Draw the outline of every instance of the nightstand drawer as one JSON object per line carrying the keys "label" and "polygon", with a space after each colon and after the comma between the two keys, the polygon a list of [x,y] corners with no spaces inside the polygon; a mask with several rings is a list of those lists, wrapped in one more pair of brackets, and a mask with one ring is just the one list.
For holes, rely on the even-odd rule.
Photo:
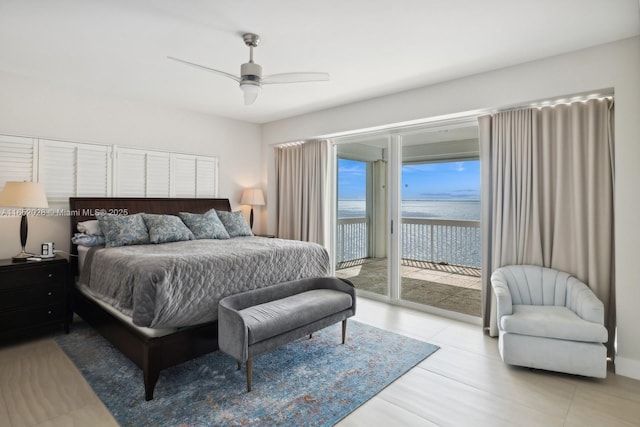
{"label": "nightstand drawer", "polygon": [[9,271],[3,271],[0,275],[0,289],[5,289],[18,288],[22,286],[31,286],[41,284],[65,283],[68,265],[67,264],[47,265],[45,260],[43,265],[33,266],[27,269],[17,269]]}
{"label": "nightstand drawer", "polygon": [[34,286],[24,286],[5,291],[0,292],[0,310],[11,309],[18,309],[37,306],[48,305],[59,303],[64,303],[65,299],[65,288],[64,283],[56,283],[52,284],[42,284]]}
{"label": "nightstand drawer", "polygon": [[34,307],[27,309],[0,312],[0,331],[5,331],[28,327],[32,327],[52,323],[60,322],[64,320],[65,311],[64,304],[56,304],[47,306]]}
{"label": "nightstand drawer", "polygon": [[64,330],[68,333],[71,316],[69,303],[70,281],[69,262],[64,258],[57,255],[51,259],[40,261],[13,262],[9,259],[0,260],[0,342],[14,338],[23,339],[28,336],[58,324],[64,326]]}

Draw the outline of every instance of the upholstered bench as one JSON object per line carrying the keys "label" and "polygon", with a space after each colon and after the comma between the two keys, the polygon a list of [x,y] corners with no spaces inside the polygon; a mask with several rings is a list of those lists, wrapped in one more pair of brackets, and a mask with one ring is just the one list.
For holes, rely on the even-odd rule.
{"label": "upholstered bench", "polygon": [[237,360],[239,369],[246,361],[247,377],[247,389],[251,392],[252,380],[252,362],[254,357],[338,322],[342,321],[342,341],[344,345],[346,332],[346,319],[354,315],[356,306],[355,289],[349,281],[331,277],[304,279],[282,283],[229,296],[219,301],[218,324],[219,331],[218,342],[220,350]]}

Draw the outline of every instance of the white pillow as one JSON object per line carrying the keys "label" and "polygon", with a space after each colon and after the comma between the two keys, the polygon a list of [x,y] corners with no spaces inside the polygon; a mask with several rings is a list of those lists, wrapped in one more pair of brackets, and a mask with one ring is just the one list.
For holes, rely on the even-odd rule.
{"label": "white pillow", "polygon": [[98,220],[90,220],[86,221],[77,223],[77,230],[82,233],[92,236],[102,236],[103,234],[100,228]]}

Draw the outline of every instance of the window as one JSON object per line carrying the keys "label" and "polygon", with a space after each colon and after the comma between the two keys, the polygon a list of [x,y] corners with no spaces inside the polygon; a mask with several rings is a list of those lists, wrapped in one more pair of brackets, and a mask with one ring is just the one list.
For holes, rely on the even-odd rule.
{"label": "window", "polygon": [[34,162],[35,140],[28,138],[0,135],[0,183],[3,188],[6,181],[30,181],[34,180],[36,175],[34,167]]}
{"label": "window", "polygon": [[175,155],[175,175],[174,179],[175,185],[175,197],[216,197],[218,190],[218,159],[211,157],[184,155]]}
{"label": "window", "polygon": [[43,185],[51,207],[67,207],[69,197],[80,196],[108,197],[112,196],[135,197],[218,197],[218,158],[98,144],[81,143],[0,135],[0,188],[4,187],[5,181],[40,181]]}
{"label": "window", "polygon": [[118,147],[116,156],[117,160],[116,174],[117,176],[117,191],[118,195],[128,197],[169,197],[171,194],[170,182],[171,162],[171,153],[153,152],[139,149],[121,148]]}
{"label": "window", "polygon": [[38,140],[38,181],[42,183],[50,205],[57,206],[66,205],[69,197],[78,196],[98,196],[107,197],[111,192],[111,147],[106,145],[98,145],[48,140]]}

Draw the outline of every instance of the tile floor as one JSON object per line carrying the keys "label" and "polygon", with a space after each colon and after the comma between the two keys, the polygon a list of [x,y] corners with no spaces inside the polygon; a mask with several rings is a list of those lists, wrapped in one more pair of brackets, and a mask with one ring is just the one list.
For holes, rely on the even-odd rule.
{"label": "tile floor", "polygon": [[29,427],[33,426],[44,427],[109,427],[118,425],[108,410],[98,398],[78,370],[53,339],[45,338],[13,345],[0,347],[0,427]]}
{"label": "tile floor", "polygon": [[606,380],[588,378],[508,366],[500,360],[496,339],[486,336],[478,326],[360,298],[358,320],[405,335],[437,344],[442,348],[378,394],[338,424],[341,427],[391,425],[416,426],[577,426],[640,426],[640,381],[609,373]]}
{"label": "tile floor", "polygon": [[[356,320],[439,345],[441,349],[386,388],[339,423],[339,427],[360,426],[584,426],[640,426],[640,382],[609,373],[606,381],[506,366],[499,358],[497,340],[486,336],[478,326],[366,299],[359,298]],[[51,427],[84,426],[99,427],[117,425],[74,366],[51,339],[46,338],[26,343],[0,347],[0,427],[26,426]]]}

